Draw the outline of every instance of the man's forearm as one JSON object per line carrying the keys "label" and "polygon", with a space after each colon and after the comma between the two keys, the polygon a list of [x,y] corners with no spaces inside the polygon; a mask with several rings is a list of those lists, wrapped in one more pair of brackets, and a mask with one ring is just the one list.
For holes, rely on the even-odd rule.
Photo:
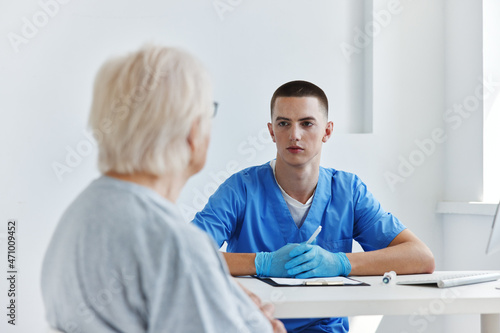
{"label": "man's forearm", "polygon": [[[399,274],[407,274],[430,273],[434,271],[435,264],[433,255],[429,248],[410,231],[406,229],[399,234],[386,248],[374,251],[355,253],[347,253],[346,255],[349,260],[351,267],[350,275],[382,275],[386,272],[391,271],[395,271]],[[256,275],[255,260],[256,253],[231,253],[223,252],[226,261],[232,276],[251,275]]]}
{"label": "man's forearm", "polygon": [[409,274],[432,273],[435,267],[433,254],[428,247],[408,230],[404,230],[388,247],[383,249],[369,252],[353,253],[346,254],[351,264],[351,271],[350,275],[381,275],[389,271],[394,271],[398,274]]}
{"label": "man's forearm", "polygon": [[256,275],[255,260],[256,253],[234,253],[222,252],[229,268],[230,273],[234,276],[249,275]]}

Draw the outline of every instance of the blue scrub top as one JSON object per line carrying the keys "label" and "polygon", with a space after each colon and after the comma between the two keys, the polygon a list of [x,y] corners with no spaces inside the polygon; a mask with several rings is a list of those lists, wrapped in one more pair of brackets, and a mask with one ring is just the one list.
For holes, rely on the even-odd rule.
{"label": "blue scrub top", "polygon": [[[327,168],[320,167],[318,182],[312,204],[305,220],[300,229],[296,226],[281,192],[277,184],[270,163],[259,166],[251,167],[234,174],[226,180],[210,198],[203,210],[195,215],[193,223],[210,234],[220,247],[226,240],[228,252],[241,253],[269,252],[274,251],[289,243],[300,243],[308,240],[318,226],[322,225],[322,230],[316,239],[316,244],[332,252],[352,253],[352,240],[355,239],[366,252],[384,248],[406,227],[395,217],[382,209],[381,205],[367,189],[365,184],[354,174]],[[317,332],[343,332],[348,330],[347,318],[331,318],[329,319],[303,319],[283,320],[289,332],[300,332],[303,327],[316,324]]]}

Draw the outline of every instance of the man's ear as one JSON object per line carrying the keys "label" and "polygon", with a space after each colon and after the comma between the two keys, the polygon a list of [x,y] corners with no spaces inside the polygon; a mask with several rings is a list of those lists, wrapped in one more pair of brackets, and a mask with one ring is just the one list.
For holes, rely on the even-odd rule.
{"label": "man's ear", "polygon": [[328,141],[331,136],[333,132],[333,126],[334,126],[332,121],[328,121],[325,129],[325,133],[322,139],[322,142],[325,143]]}
{"label": "man's ear", "polygon": [[276,142],[273,129],[272,127],[272,123],[269,123],[267,124],[270,135],[274,143],[275,142]]}

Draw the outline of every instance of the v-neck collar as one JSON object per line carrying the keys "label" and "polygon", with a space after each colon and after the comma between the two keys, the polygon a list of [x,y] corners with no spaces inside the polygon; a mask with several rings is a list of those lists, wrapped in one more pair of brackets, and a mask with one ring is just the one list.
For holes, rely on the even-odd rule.
{"label": "v-neck collar", "polygon": [[268,186],[270,199],[277,204],[271,205],[274,214],[275,220],[286,243],[299,243],[307,240],[322,222],[323,214],[328,201],[331,196],[331,186],[329,189],[327,176],[322,167],[320,167],[318,182],[310,209],[302,225],[298,228],[293,219],[279,187],[275,179],[271,165],[269,163],[265,181]]}

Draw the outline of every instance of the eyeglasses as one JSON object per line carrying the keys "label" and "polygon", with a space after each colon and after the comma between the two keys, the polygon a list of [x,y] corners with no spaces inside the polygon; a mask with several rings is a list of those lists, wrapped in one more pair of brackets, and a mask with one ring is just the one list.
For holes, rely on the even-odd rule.
{"label": "eyeglasses", "polygon": [[218,106],[218,102],[213,102],[213,108],[214,106],[212,118],[215,118],[216,114],[217,116]]}

